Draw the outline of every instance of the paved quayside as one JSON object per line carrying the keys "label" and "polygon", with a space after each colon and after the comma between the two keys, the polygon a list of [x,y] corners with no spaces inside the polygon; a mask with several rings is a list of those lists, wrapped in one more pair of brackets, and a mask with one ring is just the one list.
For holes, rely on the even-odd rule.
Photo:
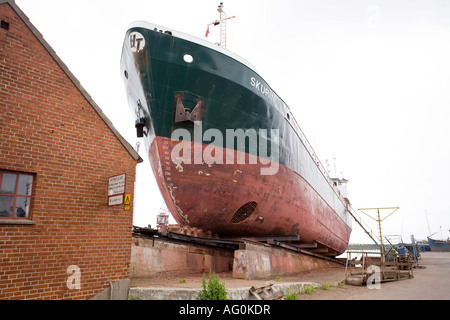
{"label": "paved quayside", "polygon": [[[344,268],[332,268],[320,271],[302,273],[298,275],[273,279],[274,289],[285,291],[289,288],[299,292],[302,285],[314,285],[319,288],[313,294],[297,296],[302,300],[410,300],[450,300],[450,253],[427,252],[422,254],[419,264],[420,268],[414,268],[414,279],[382,283],[380,289],[370,289],[366,286],[360,287],[345,285],[339,287],[338,283],[344,281]],[[129,296],[137,299],[148,300],[195,300],[202,287],[202,278],[200,274],[192,275],[162,276],[158,278],[146,278],[132,279]],[[268,280],[252,280],[232,279],[231,274],[219,273],[220,281],[224,282],[228,293],[233,299],[242,300],[255,300],[248,290],[253,286],[260,286],[268,282]],[[326,282],[330,285],[330,290],[319,289]]]}

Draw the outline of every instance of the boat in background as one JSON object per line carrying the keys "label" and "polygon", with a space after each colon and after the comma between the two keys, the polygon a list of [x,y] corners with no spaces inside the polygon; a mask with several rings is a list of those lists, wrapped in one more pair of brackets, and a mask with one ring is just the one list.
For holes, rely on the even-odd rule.
{"label": "boat in background", "polygon": [[427,237],[428,243],[429,243],[431,252],[450,252],[450,239],[445,240],[447,241],[440,240],[436,240],[429,237]]}

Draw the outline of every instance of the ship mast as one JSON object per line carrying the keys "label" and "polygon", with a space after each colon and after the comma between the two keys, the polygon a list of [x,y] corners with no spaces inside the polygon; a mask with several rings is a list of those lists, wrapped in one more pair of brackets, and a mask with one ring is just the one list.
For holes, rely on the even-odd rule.
{"label": "ship mast", "polygon": [[220,15],[219,22],[220,20],[220,40],[219,44],[221,47],[226,49],[226,19],[227,19],[225,11],[223,10],[224,4],[223,6],[223,2],[221,2],[217,10],[219,10],[218,11]]}
{"label": "ship mast", "polygon": [[218,45],[223,48],[226,49],[227,36],[226,24],[228,19],[229,20],[235,18],[235,16],[233,16],[229,18],[227,18],[224,8],[223,2],[220,2],[220,4],[218,7],[217,11],[218,11],[220,15],[219,20],[214,21],[206,26],[208,26],[208,28],[206,33],[206,37],[208,37],[209,33],[209,26],[213,25],[214,26],[220,25],[220,39]]}

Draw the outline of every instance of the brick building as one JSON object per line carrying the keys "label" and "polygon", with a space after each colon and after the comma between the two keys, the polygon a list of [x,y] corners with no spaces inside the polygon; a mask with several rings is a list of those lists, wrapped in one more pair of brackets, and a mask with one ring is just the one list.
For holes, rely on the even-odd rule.
{"label": "brick building", "polygon": [[13,0],[0,0],[0,257],[0,299],[84,299],[117,297],[126,298],[130,274],[133,208],[127,208],[119,201],[117,206],[110,206],[108,195],[108,178],[125,174],[125,194],[130,194],[133,200],[136,164],[143,161],[118,132]]}

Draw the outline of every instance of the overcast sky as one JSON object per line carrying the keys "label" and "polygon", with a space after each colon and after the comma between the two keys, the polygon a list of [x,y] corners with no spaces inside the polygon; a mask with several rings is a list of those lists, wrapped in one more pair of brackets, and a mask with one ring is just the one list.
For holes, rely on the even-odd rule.
{"label": "overcast sky", "polygon": [[[324,165],[328,162],[330,174],[349,179],[348,187],[353,208],[382,207],[401,207],[398,211],[382,223],[385,235],[401,235],[407,243],[413,233],[419,240],[434,232],[440,239],[440,226],[445,239],[450,228],[450,89],[450,0],[371,0],[250,1],[224,0],[226,15],[237,17],[228,23],[228,49],[251,62],[276,93],[287,103]],[[143,20],[199,37],[204,38],[208,23],[218,18],[217,7],[220,1],[202,0],[185,1],[177,0],[129,0],[125,1],[89,0],[68,1],[54,0],[16,0],[17,3],[125,138],[134,146],[137,142],[132,115],[128,108],[125,91],[120,74],[120,56],[125,33],[129,24],[137,20]],[[157,213],[163,203],[142,144],[140,151],[144,163],[138,165],[134,225],[155,227]],[[351,242],[372,242],[354,222]],[[218,30],[212,29],[208,40],[218,42]],[[376,226],[365,216],[365,220],[376,232]]]}

